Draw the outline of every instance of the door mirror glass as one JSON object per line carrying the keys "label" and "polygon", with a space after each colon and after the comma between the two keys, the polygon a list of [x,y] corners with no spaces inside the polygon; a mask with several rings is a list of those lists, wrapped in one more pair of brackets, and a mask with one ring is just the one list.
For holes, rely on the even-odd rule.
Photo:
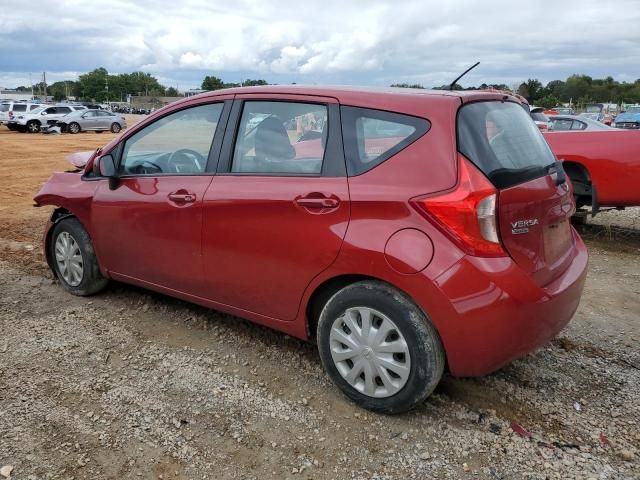
{"label": "door mirror glass", "polygon": [[114,190],[118,187],[119,181],[113,157],[109,154],[102,157],[99,160],[98,168],[99,168],[100,175],[107,178],[109,182],[109,189]]}
{"label": "door mirror glass", "polygon": [[116,177],[116,171],[113,157],[110,155],[105,155],[99,159],[99,167],[100,175],[104,177]]}

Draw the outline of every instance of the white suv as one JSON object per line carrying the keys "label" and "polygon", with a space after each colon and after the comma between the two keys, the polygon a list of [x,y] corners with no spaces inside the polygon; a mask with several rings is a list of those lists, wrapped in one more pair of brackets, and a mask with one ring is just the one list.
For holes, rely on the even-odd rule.
{"label": "white suv", "polygon": [[0,105],[0,124],[7,125],[10,130],[15,130],[15,117],[25,113],[29,113],[42,106],[41,104],[28,102],[3,101]]}
{"label": "white suv", "polygon": [[42,126],[55,125],[58,119],[74,111],[81,110],[86,110],[86,107],[81,105],[58,105],[54,106],[47,106],[16,117],[16,125],[18,130],[22,132],[36,133],[39,132]]}

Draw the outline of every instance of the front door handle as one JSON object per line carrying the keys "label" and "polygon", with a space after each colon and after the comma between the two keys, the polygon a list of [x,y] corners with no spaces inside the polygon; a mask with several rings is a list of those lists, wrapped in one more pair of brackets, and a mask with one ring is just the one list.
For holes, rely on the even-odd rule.
{"label": "front door handle", "polygon": [[299,205],[306,208],[336,208],[339,204],[339,200],[332,198],[300,198],[295,201]]}
{"label": "front door handle", "polygon": [[173,192],[168,195],[169,200],[178,203],[191,203],[195,202],[196,198],[195,194],[187,192],[183,192],[177,191],[179,192]]}

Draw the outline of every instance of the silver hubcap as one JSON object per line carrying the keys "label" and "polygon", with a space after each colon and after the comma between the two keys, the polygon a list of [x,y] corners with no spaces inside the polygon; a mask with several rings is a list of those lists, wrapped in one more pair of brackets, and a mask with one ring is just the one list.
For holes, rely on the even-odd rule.
{"label": "silver hubcap", "polygon": [[79,129],[78,125],[74,124],[72,124],[70,128],[72,133],[77,133]]}
{"label": "silver hubcap", "polygon": [[61,232],[56,239],[55,248],[55,254],[58,270],[67,284],[71,286],[76,286],[80,284],[83,276],[83,261],[81,252],[79,246],[73,237],[67,232]]}
{"label": "silver hubcap", "polygon": [[330,334],[330,347],[332,359],[341,376],[354,388],[365,395],[377,398],[389,397],[401,390],[407,382],[411,367],[408,345],[400,331],[393,321],[379,311],[365,307],[355,307],[346,310],[344,314],[334,321]]}

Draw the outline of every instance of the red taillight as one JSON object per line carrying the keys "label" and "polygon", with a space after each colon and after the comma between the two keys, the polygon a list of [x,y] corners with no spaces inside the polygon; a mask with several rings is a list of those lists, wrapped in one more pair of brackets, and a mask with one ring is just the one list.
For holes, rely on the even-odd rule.
{"label": "red taillight", "polygon": [[9,111],[8,114],[9,119],[12,119],[14,115],[13,112],[14,111]]}
{"label": "red taillight", "polygon": [[456,243],[461,249],[470,255],[484,257],[496,257],[507,256],[500,243],[497,227],[497,191],[482,173],[465,158],[460,154],[459,159],[459,182],[455,190],[442,195],[419,197],[411,200],[412,205],[421,213]]}

